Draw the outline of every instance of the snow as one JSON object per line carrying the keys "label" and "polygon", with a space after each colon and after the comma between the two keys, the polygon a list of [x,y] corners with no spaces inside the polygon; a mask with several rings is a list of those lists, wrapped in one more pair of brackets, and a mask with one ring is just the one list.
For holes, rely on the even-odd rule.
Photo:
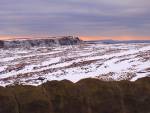
{"label": "snow", "polygon": [[42,64],[42,66],[47,65],[54,63],[56,63],[60,61],[62,59],[60,58],[51,58],[50,60],[42,62],[41,66]]}
{"label": "snow", "polygon": [[4,69],[8,66],[2,66],[4,67],[0,67],[0,72],[6,70]]}
{"label": "snow", "polygon": [[[147,74],[141,73],[140,74],[136,74],[138,75],[130,80],[133,81],[135,81],[141,78],[149,76]],[[149,74],[150,76],[150,73],[148,73]]]}
{"label": "snow", "polygon": [[[3,52],[3,54],[0,54],[0,72],[4,72],[0,74],[0,85],[3,86],[11,84],[18,79],[16,75],[19,75],[19,79],[22,84],[34,85],[38,85],[42,83],[41,81],[37,80],[38,77],[43,77],[46,79],[42,82],[45,82],[48,80],[63,80],[65,79],[73,81],[71,82],[76,82],[84,78],[97,78],[98,76],[103,78],[102,74],[107,74],[112,73],[112,75],[105,76],[106,79],[110,77],[114,80],[120,80],[127,79],[133,81],[137,80],[137,79],[142,77],[149,76],[150,73],[146,71],[143,73],[138,73],[139,71],[143,71],[148,68],[150,68],[150,59],[142,60],[144,57],[148,57],[150,54],[150,44],[85,44],[83,45],[66,46],[48,47],[40,47],[24,49],[22,48],[12,49],[6,50],[0,49],[0,52]],[[126,73],[134,73],[137,75],[126,78]],[[25,64],[25,66],[21,68],[17,68],[18,64]],[[147,56],[143,56],[146,55],[136,56],[143,53],[140,52],[147,53]],[[10,71],[6,70],[11,67],[15,68]],[[8,81],[3,81],[4,78],[8,78]],[[31,76],[25,76],[29,74]],[[31,82],[25,82],[29,80]]]}
{"label": "snow", "polygon": [[[137,66],[137,72],[140,71],[144,71],[144,69],[149,68],[150,68],[150,61],[143,63],[142,64]],[[150,72],[146,72],[148,73],[137,73],[137,76],[132,78],[131,81],[135,81],[140,78],[146,77],[146,76],[150,75]]]}

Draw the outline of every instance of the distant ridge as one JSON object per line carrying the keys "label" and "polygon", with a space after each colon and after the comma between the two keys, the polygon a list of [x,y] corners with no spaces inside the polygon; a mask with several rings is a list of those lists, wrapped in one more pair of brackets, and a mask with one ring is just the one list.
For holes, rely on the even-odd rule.
{"label": "distant ridge", "polygon": [[78,44],[82,42],[78,37],[70,36],[64,36],[62,37],[50,37],[30,39],[26,38],[21,38],[6,40],[0,40],[0,48],[12,48],[23,47],[27,47],[42,46],[48,46],[63,45],[74,45]]}
{"label": "distant ridge", "polygon": [[98,43],[109,44],[113,44],[126,43],[124,44],[133,43],[150,43],[150,40],[124,40],[126,41],[122,40],[124,41],[118,40],[93,40],[89,41],[84,41],[87,43]]}
{"label": "distant ridge", "polygon": [[23,37],[19,36],[21,37],[8,38],[4,39],[0,39],[2,41],[11,41],[24,40],[35,40],[42,39],[40,40],[47,39],[58,39],[66,37],[70,38],[68,37],[72,38],[76,38],[76,36],[37,36],[39,37],[35,36],[31,37],[32,36],[27,37]]}

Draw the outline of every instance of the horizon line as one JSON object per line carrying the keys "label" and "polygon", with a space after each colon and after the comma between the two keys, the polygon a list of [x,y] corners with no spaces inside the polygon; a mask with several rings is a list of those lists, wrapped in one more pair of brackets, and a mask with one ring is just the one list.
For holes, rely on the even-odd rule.
{"label": "horizon line", "polygon": [[[130,40],[150,40],[150,36],[80,36],[76,35],[78,36],[72,35],[66,35],[67,36],[71,36],[78,37],[82,40],[86,41],[95,40],[118,40],[122,41],[125,40],[123,41]],[[4,35],[0,35],[0,40],[11,40],[15,39],[13,40],[18,39],[35,39],[50,38],[65,37],[65,35],[59,36],[57,36],[51,35],[53,36],[47,35],[42,35],[38,36],[30,35],[23,35],[25,36],[21,35],[23,36],[19,35],[21,36],[17,35],[19,36]]]}

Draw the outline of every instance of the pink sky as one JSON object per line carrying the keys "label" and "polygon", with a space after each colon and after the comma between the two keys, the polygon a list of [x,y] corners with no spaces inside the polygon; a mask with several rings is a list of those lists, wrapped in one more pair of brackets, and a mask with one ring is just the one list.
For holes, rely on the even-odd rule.
{"label": "pink sky", "polygon": [[[118,40],[150,40],[150,37],[146,36],[141,37],[143,36],[114,36],[110,37],[104,36],[78,36],[83,40],[103,40],[107,39]],[[2,36],[1,34],[0,39],[1,40],[14,39],[18,39],[19,37],[19,39],[21,38],[26,39],[24,38],[29,38],[33,39],[34,38],[38,38],[35,36]],[[43,36],[43,38],[47,37],[51,37],[49,36]],[[37,37],[40,38],[40,37],[41,36]]]}

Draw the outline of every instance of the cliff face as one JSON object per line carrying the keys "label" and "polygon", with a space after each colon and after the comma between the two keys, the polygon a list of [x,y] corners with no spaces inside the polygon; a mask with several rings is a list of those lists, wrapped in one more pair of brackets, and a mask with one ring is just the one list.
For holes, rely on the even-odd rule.
{"label": "cliff face", "polygon": [[0,41],[0,48],[6,48],[4,47],[8,48],[12,48],[11,47],[15,48],[20,47],[33,47],[37,46],[37,47],[41,46],[43,47],[48,46],[63,45],[73,45],[81,43],[81,40],[77,37],[69,36],[65,36],[67,37],[56,38],[58,37],[54,38],[41,39],[37,39],[31,40],[32,39],[28,40],[27,39],[25,40],[16,40],[4,41]]}
{"label": "cliff face", "polygon": [[150,113],[150,78],[143,78],[134,82],[125,81],[115,82],[105,82],[95,79],[85,79],[80,81],[76,83],[75,84],[71,82],[66,80],[58,82],[59,81],[54,81],[48,82],[42,85],[37,87],[31,86],[15,86],[4,88],[0,87],[0,113]]}

